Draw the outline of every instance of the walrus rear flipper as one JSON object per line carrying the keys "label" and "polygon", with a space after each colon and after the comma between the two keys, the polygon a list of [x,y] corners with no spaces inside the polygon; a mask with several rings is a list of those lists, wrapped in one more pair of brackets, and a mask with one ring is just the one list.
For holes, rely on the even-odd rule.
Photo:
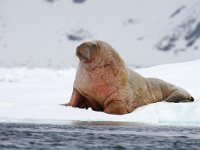
{"label": "walrus rear flipper", "polygon": [[194,100],[194,99],[190,94],[185,91],[181,90],[176,90],[172,92],[164,101],[169,102],[173,102],[177,103],[182,102],[193,102]]}
{"label": "walrus rear flipper", "polygon": [[193,102],[195,100],[193,99],[195,98],[191,97],[188,99],[182,100],[179,102]]}

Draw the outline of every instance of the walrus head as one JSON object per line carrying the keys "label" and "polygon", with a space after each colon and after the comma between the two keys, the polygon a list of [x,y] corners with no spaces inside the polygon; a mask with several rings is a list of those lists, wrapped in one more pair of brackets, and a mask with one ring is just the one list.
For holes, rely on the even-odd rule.
{"label": "walrus head", "polygon": [[98,49],[97,47],[97,43],[93,42],[85,42],[83,43],[77,47],[76,52],[76,54],[80,61],[84,63],[91,63],[93,59],[97,56]]}
{"label": "walrus head", "polygon": [[79,59],[82,66],[88,70],[96,68],[102,68],[105,66],[110,66],[111,64],[115,64],[121,66],[125,65],[124,64],[123,60],[121,59],[119,55],[108,43],[99,40],[95,40],[93,41],[85,42],[79,45],[76,50],[76,54]]}

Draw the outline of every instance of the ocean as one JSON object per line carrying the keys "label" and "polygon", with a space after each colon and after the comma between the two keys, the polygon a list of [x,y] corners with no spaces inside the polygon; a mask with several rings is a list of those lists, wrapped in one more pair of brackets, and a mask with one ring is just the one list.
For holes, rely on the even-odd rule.
{"label": "ocean", "polygon": [[27,149],[52,150],[58,149],[61,150],[67,150],[84,149],[82,150],[95,149],[103,150],[110,149],[134,149],[145,150],[166,149],[173,150],[171,149],[200,150],[200,127],[171,126],[158,126],[146,124],[132,123],[108,122],[74,122],[70,123],[66,122],[66,124],[42,124],[20,123],[0,123],[0,150],[14,150],[18,149],[23,150]]}

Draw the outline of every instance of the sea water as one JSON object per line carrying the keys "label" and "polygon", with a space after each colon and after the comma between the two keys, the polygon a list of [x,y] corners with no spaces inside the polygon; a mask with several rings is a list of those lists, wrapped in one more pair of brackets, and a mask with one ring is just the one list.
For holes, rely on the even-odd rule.
{"label": "sea water", "polygon": [[28,149],[46,149],[51,150],[60,149],[58,150],[83,149],[87,150],[90,149],[142,149],[142,150],[146,149],[150,150],[161,149],[182,149],[189,150],[196,149],[196,150],[200,149],[200,127],[168,126],[156,126],[145,124],[128,123],[106,122],[73,122],[60,125],[52,124],[9,123],[0,123],[0,150],[21,149],[19,150]]}

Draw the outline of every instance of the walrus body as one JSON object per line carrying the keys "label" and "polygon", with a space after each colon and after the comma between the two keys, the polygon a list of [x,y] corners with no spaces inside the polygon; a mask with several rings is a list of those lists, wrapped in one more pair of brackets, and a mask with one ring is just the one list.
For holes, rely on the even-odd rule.
{"label": "walrus body", "polygon": [[195,99],[185,90],[159,79],[151,78],[146,78],[126,67],[124,62],[119,55],[110,45],[105,42],[99,41],[92,41],[90,42],[86,42],[77,47],[76,54],[80,60],[77,71],[76,76],[73,87],[73,91],[70,102],[64,105],[69,106],[83,108],[87,108],[91,107],[94,111],[103,111],[109,114],[125,114],[129,113],[133,111],[137,108],[144,105],[161,101],[174,102],[191,102]]}

